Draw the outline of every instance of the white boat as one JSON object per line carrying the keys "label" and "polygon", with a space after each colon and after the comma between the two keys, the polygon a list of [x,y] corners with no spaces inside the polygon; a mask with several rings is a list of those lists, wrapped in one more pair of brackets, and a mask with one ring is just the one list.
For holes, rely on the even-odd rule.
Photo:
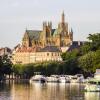
{"label": "white boat", "polygon": [[77,74],[77,82],[80,83],[84,83],[84,78],[83,74]]}
{"label": "white boat", "polygon": [[94,79],[94,78],[90,80],[86,85],[84,90],[88,92],[100,92],[100,80]]}
{"label": "white boat", "polygon": [[59,82],[62,83],[66,83],[67,81],[65,76],[60,76],[59,78]]}
{"label": "white boat", "polygon": [[46,82],[46,78],[42,75],[37,75],[33,76],[30,80],[30,84],[32,82],[38,82],[42,83]]}
{"label": "white boat", "polygon": [[69,83],[70,81],[69,77],[66,75],[60,75],[59,78],[59,82],[62,83]]}
{"label": "white boat", "polygon": [[59,78],[58,75],[51,75],[51,76],[46,78],[47,82],[55,82],[55,83],[59,82]]}
{"label": "white boat", "polygon": [[84,78],[83,74],[77,74],[73,76],[71,76],[71,81],[69,82],[74,83],[84,83]]}
{"label": "white boat", "polygon": [[73,83],[77,83],[77,77],[76,76],[72,76],[70,82]]}
{"label": "white boat", "polygon": [[100,69],[96,69],[96,73],[94,74],[94,78],[90,78],[88,81],[88,82],[85,87],[85,91],[96,92],[100,92]]}

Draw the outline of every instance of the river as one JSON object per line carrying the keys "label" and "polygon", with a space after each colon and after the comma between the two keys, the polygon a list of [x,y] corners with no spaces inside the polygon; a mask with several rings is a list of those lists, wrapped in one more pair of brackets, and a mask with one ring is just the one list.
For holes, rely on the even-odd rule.
{"label": "river", "polygon": [[100,100],[100,92],[85,92],[83,91],[84,87],[84,84],[72,83],[73,84],[67,83],[66,84],[60,83],[49,83],[45,84],[35,83],[30,84],[30,83],[26,81],[27,82],[23,81],[16,81],[18,82],[13,81],[9,81],[5,83],[0,83],[0,100]]}

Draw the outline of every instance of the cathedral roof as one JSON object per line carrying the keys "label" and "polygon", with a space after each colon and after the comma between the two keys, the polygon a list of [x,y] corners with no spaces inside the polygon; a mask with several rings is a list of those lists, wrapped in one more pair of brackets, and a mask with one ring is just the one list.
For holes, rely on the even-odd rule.
{"label": "cathedral roof", "polygon": [[60,49],[56,46],[47,46],[43,48],[39,51],[42,52],[60,52]]}
{"label": "cathedral roof", "polygon": [[40,50],[42,48],[40,47],[27,47],[29,48],[25,47],[22,47],[18,48],[19,49],[15,52],[35,52]]}
{"label": "cathedral roof", "polygon": [[63,31],[61,30],[63,29],[59,28],[55,30],[53,36],[54,36],[61,33]]}
{"label": "cathedral roof", "polygon": [[53,35],[56,29],[52,29],[52,35]]}
{"label": "cathedral roof", "polygon": [[34,40],[32,39],[37,40],[38,40],[41,32],[43,31],[35,30],[27,30],[27,34],[29,35],[30,40]]}
{"label": "cathedral roof", "polygon": [[79,49],[83,44],[84,46],[85,41],[73,41],[71,46],[69,47],[67,51],[71,51],[75,49]]}

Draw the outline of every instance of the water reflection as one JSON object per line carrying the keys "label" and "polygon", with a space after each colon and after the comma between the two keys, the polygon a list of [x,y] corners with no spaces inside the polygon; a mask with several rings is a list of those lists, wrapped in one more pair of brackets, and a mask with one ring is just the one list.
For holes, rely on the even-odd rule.
{"label": "water reflection", "polygon": [[100,100],[100,93],[98,92],[94,93],[96,92],[83,92],[84,86],[83,84],[68,84],[70,83],[66,84],[52,83],[43,84],[37,83],[30,84],[27,82],[8,82],[5,84],[0,84],[0,100]]}
{"label": "water reflection", "polygon": [[100,100],[100,92],[86,92],[85,95],[85,100]]}

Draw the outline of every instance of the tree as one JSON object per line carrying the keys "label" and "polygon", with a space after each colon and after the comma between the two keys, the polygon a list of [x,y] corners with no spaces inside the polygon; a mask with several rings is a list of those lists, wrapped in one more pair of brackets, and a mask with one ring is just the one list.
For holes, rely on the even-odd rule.
{"label": "tree", "polygon": [[3,74],[2,69],[3,62],[2,61],[2,57],[0,55],[0,82],[3,78]]}
{"label": "tree", "polygon": [[95,58],[93,62],[92,61],[93,65],[93,71],[95,72],[96,69],[100,69],[100,50],[97,50],[95,53]]}
{"label": "tree", "polygon": [[75,49],[69,52],[66,52],[61,55],[64,62],[63,65],[63,74],[75,74],[79,72],[80,70],[80,68],[78,68],[77,61],[77,60],[80,55],[80,51],[77,49]]}
{"label": "tree", "polygon": [[8,56],[9,55],[4,55],[2,58],[3,65],[2,68],[3,66],[2,70],[4,74],[6,74],[10,75],[12,72],[12,63]]}
{"label": "tree", "polygon": [[96,51],[96,50],[100,49],[100,33],[96,33],[94,34],[89,34],[89,37],[88,38],[90,42],[90,46],[92,51]]}
{"label": "tree", "polygon": [[94,63],[96,59],[96,53],[91,51],[86,54],[82,56],[78,59],[79,65],[79,67],[83,69],[84,71],[85,72],[90,74],[94,72],[95,70],[94,71],[94,66],[95,64]]}
{"label": "tree", "polygon": [[28,65],[24,65],[23,68],[23,77],[25,78],[29,78],[33,76],[34,74],[34,64],[26,64]]}
{"label": "tree", "polygon": [[79,51],[78,49],[75,49],[69,52],[66,52],[62,53],[61,58],[62,56],[63,61],[66,61],[77,58],[78,57],[80,52]]}
{"label": "tree", "polygon": [[22,67],[24,66],[20,64],[16,64],[12,66],[14,67],[12,68],[15,75],[15,77],[21,77],[21,76],[23,73]]}
{"label": "tree", "polygon": [[90,50],[91,52],[91,47],[89,42],[87,42],[80,48],[81,54],[82,55],[83,55],[89,52]]}
{"label": "tree", "polygon": [[12,64],[8,56],[9,55],[2,55],[4,56],[0,56],[0,80],[5,79],[3,78],[7,75],[9,75],[9,78],[11,73],[12,73]]}

